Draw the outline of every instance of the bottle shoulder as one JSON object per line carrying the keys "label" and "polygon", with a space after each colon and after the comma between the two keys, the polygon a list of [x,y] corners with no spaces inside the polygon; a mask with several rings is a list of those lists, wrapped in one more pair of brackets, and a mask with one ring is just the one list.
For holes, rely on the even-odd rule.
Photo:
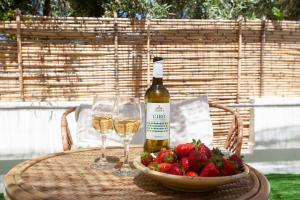
{"label": "bottle shoulder", "polygon": [[145,103],[149,102],[156,103],[169,103],[170,101],[170,95],[167,89],[162,85],[156,85],[152,86],[146,91],[145,96]]}
{"label": "bottle shoulder", "polygon": [[168,96],[168,97],[170,96],[169,92],[165,86],[163,85],[151,85],[146,91],[145,96],[159,96],[163,95],[164,96]]}

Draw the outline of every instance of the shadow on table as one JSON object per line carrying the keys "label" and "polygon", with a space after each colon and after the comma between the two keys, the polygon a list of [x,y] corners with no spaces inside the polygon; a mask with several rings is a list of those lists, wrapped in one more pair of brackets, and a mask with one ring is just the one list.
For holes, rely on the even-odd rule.
{"label": "shadow on table", "polygon": [[[107,161],[113,163],[118,163],[120,160],[118,157],[114,156],[107,156]],[[98,158],[95,158],[94,162],[98,162],[100,159],[100,157],[96,157]]]}
{"label": "shadow on table", "polygon": [[199,193],[195,192],[187,192],[175,191],[168,188],[164,186],[160,183],[151,179],[144,174],[142,172],[135,177],[133,181],[137,186],[145,191],[156,194],[156,195],[173,198],[180,199],[194,198],[198,197],[198,200],[200,196],[203,197],[199,199],[206,198],[210,196],[209,194],[211,193],[207,192],[203,192]]}

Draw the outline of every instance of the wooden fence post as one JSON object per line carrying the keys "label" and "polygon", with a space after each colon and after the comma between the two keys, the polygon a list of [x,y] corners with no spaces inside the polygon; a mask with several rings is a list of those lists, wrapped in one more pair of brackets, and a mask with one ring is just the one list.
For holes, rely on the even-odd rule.
{"label": "wooden fence post", "polygon": [[150,85],[150,20],[151,19],[147,18],[147,84],[149,88]]}
{"label": "wooden fence post", "polygon": [[114,66],[115,72],[114,70],[115,76],[115,80],[116,78],[115,84],[116,96],[119,96],[119,80],[118,65],[119,61],[118,63],[118,26],[117,13],[115,10],[114,15]]}
{"label": "wooden fence post", "polygon": [[22,101],[26,100],[24,98],[24,93],[23,76],[23,71],[22,54],[21,36],[21,22],[20,20],[21,12],[18,8],[16,11],[16,15],[17,31],[16,35],[17,39],[17,56],[18,62],[19,80],[20,96],[20,100]]}
{"label": "wooden fence post", "polygon": [[264,53],[265,48],[266,32],[266,20],[264,16],[261,22],[261,38],[260,55],[260,93],[260,97],[263,96],[264,96],[264,59],[265,51]]}
{"label": "wooden fence post", "polygon": [[241,78],[242,64],[241,66],[242,52],[242,20],[241,18],[238,22],[238,57],[237,80],[237,90],[236,103],[239,103],[240,99],[240,92]]}

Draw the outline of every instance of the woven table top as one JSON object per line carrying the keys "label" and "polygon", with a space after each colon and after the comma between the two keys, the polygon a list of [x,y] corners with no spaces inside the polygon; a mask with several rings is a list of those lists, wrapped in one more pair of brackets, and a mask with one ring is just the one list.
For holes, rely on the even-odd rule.
{"label": "woven table top", "polygon": [[[223,200],[244,199],[268,199],[269,189],[269,184],[265,177],[254,169],[250,167],[250,173],[249,177],[241,179],[234,183],[228,184],[218,187],[213,191],[201,193],[189,193],[173,191],[164,187],[159,183],[149,178],[143,174],[140,174],[135,177],[117,177],[111,174],[111,170],[105,170],[93,169],[89,166],[99,154],[99,149],[84,149],[49,155],[39,158],[27,161],[16,166],[6,175],[5,180],[6,198],[13,200],[37,200],[41,199],[56,200],[74,200],[97,199],[104,199],[108,200],[113,199],[152,199],[215,199]],[[113,148],[108,150],[109,159],[117,161],[119,156],[123,154],[123,149],[119,148]],[[140,154],[142,148],[131,148],[131,159]]]}

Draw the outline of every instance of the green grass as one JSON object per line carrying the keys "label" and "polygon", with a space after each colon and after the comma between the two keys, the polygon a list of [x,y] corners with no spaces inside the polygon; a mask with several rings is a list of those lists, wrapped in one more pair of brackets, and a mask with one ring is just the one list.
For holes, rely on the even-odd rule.
{"label": "green grass", "polygon": [[270,200],[299,200],[300,198],[300,175],[288,174],[269,174],[271,175],[267,175],[267,177],[270,183],[271,187],[271,189]]}
{"label": "green grass", "polygon": [[[270,174],[272,175],[267,175],[267,177],[270,183],[271,187],[271,192],[269,200],[299,200],[300,198],[300,175],[284,174]],[[0,200],[4,200],[3,194],[0,194]]]}

